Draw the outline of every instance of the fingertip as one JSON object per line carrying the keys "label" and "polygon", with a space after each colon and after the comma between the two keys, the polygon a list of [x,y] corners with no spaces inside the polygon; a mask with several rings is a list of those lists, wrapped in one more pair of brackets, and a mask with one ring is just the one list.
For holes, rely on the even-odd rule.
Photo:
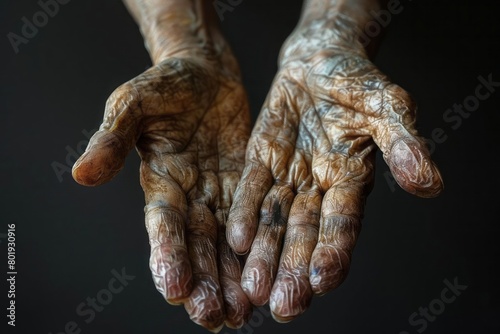
{"label": "fingertip", "polygon": [[173,306],[177,306],[182,305],[186,302],[187,298],[173,299],[166,298],[167,303]]}
{"label": "fingertip", "polygon": [[175,306],[184,304],[187,300],[189,296],[193,289],[191,277],[189,272],[187,280],[180,276],[179,281],[185,279],[186,283],[182,285],[176,284],[171,283],[173,282],[168,282],[168,278],[166,278],[167,284],[165,291],[166,295],[165,296],[165,300],[171,305]]}
{"label": "fingertip", "polygon": [[236,319],[233,318],[229,319],[229,318],[225,321],[225,325],[229,328],[235,330],[237,330],[241,328],[250,320],[251,316],[252,313],[250,312],[248,317]]}
{"label": "fingertip", "polygon": [[193,275],[191,266],[189,260],[189,256],[186,248],[182,246],[175,246],[170,244],[164,243],[151,248],[149,264],[154,284],[156,288],[168,303],[172,305],[176,305],[183,304],[190,295],[193,289]]}
{"label": "fingertip", "polygon": [[228,328],[235,329],[240,328],[251,319],[253,309],[251,304],[246,295],[243,291],[239,283],[227,278],[222,278],[221,280],[226,312],[226,318],[225,323]]}
{"label": "fingertip", "polygon": [[201,326],[214,333],[218,333],[224,325],[225,321],[225,312],[220,287],[216,278],[209,276],[199,277],[191,294],[184,304],[186,310],[190,317],[191,321]]}
{"label": "fingertip", "polygon": [[247,254],[255,237],[257,229],[256,217],[250,213],[245,213],[246,210],[238,209],[234,209],[234,211],[229,214],[226,231],[226,235],[227,243],[236,254],[241,255]]}
{"label": "fingertip", "polygon": [[403,189],[409,193],[422,198],[434,198],[440,195],[444,188],[444,183],[442,179],[441,175],[438,169],[432,161],[427,168],[430,169],[425,173],[428,174],[427,181],[425,181],[420,183],[411,181],[406,178],[396,178],[399,184]]}
{"label": "fingertip", "polygon": [[226,233],[226,237],[228,244],[235,253],[239,255],[243,255],[247,254],[250,248],[252,239],[249,237],[249,233],[248,229],[243,226],[239,226],[231,229],[227,229]]}
{"label": "fingertip", "polygon": [[216,334],[220,332],[224,326],[224,324],[221,324],[219,327],[211,329],[207,329],[211,332]]}
{"label": "fingertip", "polygon": [[310,266],[310,274],[309,279],[312,291],[317,295],[323,295],[332,290],[340,286],[344,281],[348,274],[350,265],[350,257],[343,251],[334,247],[327,246],[325,247],[320,247],[314,252]]}
{"label": "fingertip", "polygon": [[312,290],[310,286],[308,278],[302,275],[297,277],[292,273],[288,273],[283,275],[277,279],[270,297],[269,302],[270,309],[274,320],[280,323],[285,323],[289,322],[303,314],[306,311],[310,304],[312,299]]}
{"label": "fingertip", "polygon": [[261,257],[252,253],[251,256],[247,261],[241,277],[241,288],[248,298],[248,299],[254,306],[259,307],[264,305],[269,302],[273,280],[272,273],[270,273],[267,262]]}
{"label": "fingertip", "polygon": [[102,170],[94,167],[92,161],[88,162],[86,157],[88,156],[88,152],[85,152],[75,163],[72,168],[72,177],[78,184],[86,186],[95,186],[101,184]]}
{"label": "fingertip", "polygon": [[427,198],[432,198],[438,196],[444,188],[444,185],[441,174],[435,164],[431,159],[430,155],[422,144],[413,142],[409,142],[401,139],[393,145],[389,155],[386,160],[397,183],[407,192],[420,197]]}
{"label": "fingertip", "polygon": [[277,322],[282,324],[291,322],[296,317],[283,317],[279,315],[278,315],[272,311],[271,312],[272,318]]}
{"label": "fingertip", "polygon": [[115,134],[102,130],[100,130],[92,137],[86,150],[82,155],[75,163],[72,168],[72,178],[78,183],[85,186],[97,186],[107,182],[114,178],[123,167],[128,150],[124,146],[120,139]]}

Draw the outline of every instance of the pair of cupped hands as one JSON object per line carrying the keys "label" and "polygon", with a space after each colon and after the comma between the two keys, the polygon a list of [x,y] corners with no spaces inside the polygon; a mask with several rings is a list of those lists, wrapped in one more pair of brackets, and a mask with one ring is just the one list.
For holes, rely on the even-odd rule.
{"label": "pair of cupped hands", "polygon": [[208,330],[216,332],[224,326],[239,328],[251,317],[253,307],[268,304],[275,320],[283,323],[294,319],[307,309],[314,295],[322,295],[339,286],[349,271],[351,256],[360,232],[365,201],[373,186],[376,150],[380,149],[395,179],[404,190],[421,197],[435,197],[442,189],[441,177],[415,127],[416,107],[409,94],[382,74],[370,60],[360,43],[340,37],[333,42],[323,43],[305,30],[297,30],[286,40],[279,57],[279,69],[252,130],[248,103],[237,62],[228,46],[215,48],[203,44],[198,50],[173,52],[143,73],[117,88],[108,99],[102,124],[73,168],[73,178],[82,185],[95,186],[111,180],[123,166],[127,155],[135,147],[141,159],[140,182],[145,194],[145,221],[151,248],[150,267],[156,288],[171,305],[183,304],[191,319]]}

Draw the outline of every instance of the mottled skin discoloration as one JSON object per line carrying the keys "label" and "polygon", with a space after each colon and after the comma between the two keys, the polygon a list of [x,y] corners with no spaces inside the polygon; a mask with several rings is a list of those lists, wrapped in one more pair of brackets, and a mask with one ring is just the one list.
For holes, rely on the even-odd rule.
{"label": "mottled skin discoloration", "polygon": [[250,133],[250,119],[246,92],[242,85],[238,66],[229,47],[222,37],[206,4],[201,1],[126,1],[141,28],[154,65],[149,69],[116,89],[108,99],[102,124],[99,130],[92,138],[86,151],[74,165],[73,174],[76,181],[87,186],[99,185],[112,179],[122,167],[127,154],[135,147],[141,159],[140,179],[145,195],[145,220],[151,247],[150,266],[154,282],[158,290],[170,304],[183,304],[194,322],[212,331],[218,331],[225,324],[231,327],[240,327],[250,318],[252,307],[240,284],[241,269],[240,260],[225,241],[225,225],[235,189],[243,168],[245,147]]}
{"label": "mottled skin discoloration", "polygon": [[358,32],[370,18],[369,12],[380,5],[376,0],[307,0],[298,25],[282,47],[277,74],[251,134],[247,97],[241,82],[238,65],[216,24],[211,0],[124,0],[140,28],[154,64],[150,69],[116,89],[107,101],[103,122],[99,130],[92,138],[86,151],[74,165],[73,174],[76,181],[87,186],[100,185],[110,180],[120,171],[129,152],[135,148],[141,158],[140,179],[145,195],[145,219],[151,247],[150,267],[156,288],[170,304],[183,304],[193,321],[211,331],[219,331],[224,324],[234,328],[241,327],[250,317],[253,305],[269,304],[274,318],[281,322],[289,321],[306,311],[314,294],[324,294],[340,285],[349,271],[352,252],[360,232],[365,202],[373,186],[376,150],[380,149],[396,180],[405,190],[422,197],[434,197],[443,189],[440,175],[415,127],[416,107],[408,93],[392,82],[373,65],[367,52],[358,41]]}
{"label": "mottled skin discoloration", "polygon": [[229,244],[240,254],[248,253],[248,259],[242,273],[242,286],[254,305],[269,303],[274,318],[281,322],[290,321],[306,310],[314,294],[324,294],[340,285],[348,273],[352,254],[361,226],[365,201],[373,186],[376,149],[380,149],[396,180],[405,190],[422,197],[435,197],[442,188],[441,178],[414,126],[416,107],[409,94],[392,82],[374,66],[358,39],[357,33],[369,17],[366,13],[377,5],[376,1],[306,1],[300,23],[282,47],[279,62],[279,69],[253,130],[246,150],[246,166],[236,192],[228,220],[227,236]]}

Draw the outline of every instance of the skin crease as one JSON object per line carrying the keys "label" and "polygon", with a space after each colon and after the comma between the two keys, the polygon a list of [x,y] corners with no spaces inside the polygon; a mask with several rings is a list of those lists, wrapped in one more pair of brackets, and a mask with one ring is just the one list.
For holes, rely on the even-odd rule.
{"label": "skin crease", "polygon": [[241,327],[251,317],[252,307],[240,284],[240,259],[229,247],[225,239],[225,224],[232,198],[243,168],[245,147],[250,133],[250,116],[246,93],[242,85],[238,66],[230,49],[218,30],[212,8],[206,1],[129,1],[125,3],[140,27],[153,62],[151,68],[116,89],[107,100],[102,126],[91,139],[87,149],[73,167],[73,177],[78,183],[88,186],[100,185],[112,179],[123,166],[127,154],[135,147],[141,159],[140,179],[145,195],[145,221],[151,247],[150,264],[153,280],[158,290],[170,304],[183,304],[192,321],[211,331],[218,332],[224,324],[233,328]]}
{"label": "skin crease", "polygon": [[360,231],[365,201],[373,186],[375,153],[380,149],[397,182],[407,191],[421,197],[435,197],[443,187],[440,175],[415,127],[416,107],[408,93],[392,82],[371,63],[368,52],[358,40],[358,33],[371,18],[369,12],[380,7],[378,0],[306,0],[298,26],[283,45],[279,59],[279,68],[252,132],[247,99],[236,60],[218,28],[212,2],[207,0],[123,0],[139,27],[154,65],[150,69],[116,89],[107,101],[102,125],[72,169],[74,179],[84,186],[96,186],[109,181],[120,171],[129,152],[135,147],[141,158],[141,185],[145,194],[145,221],[151,245],[150,267],[156,288],[170,304],[182,304],[194,322],[213,332],[219,331],[224,324],[233,328],[241,327],[251,317],[252,305],[269,304],[274,318],[280,322],[290,321],[306,311],[314,294],[322,295],[340,285],[348,273],[353,249]]}
{"label": "skin crease", "polygon": [[443,187],[441,176],[431,159],[423,139],[419,137],[415,128],[416,107],[409,94],[392,82],[373,65],[366,49],[360,43],[358,32],[373,18],[368,13],[381,5],[377,1],[361,0],[307,0],[304,4],[300,22],[282,47],[279,62],[279,69],[254,127],[247,147],[245,168],[234,197],[227,224],[227,241],[238,254],[249,253],[241,278],[243,289],[254,305],[269,304],[274,319],[279,322],[288,322],[303,313],[309,305],[314,294],[322,295],[339,286],[348,274],[353,249],[360,231],[365,202],[373,186],[376,149],[380,149],[386,162],[399,185],[407,191],[421,197],[433,197],[439,194]]}

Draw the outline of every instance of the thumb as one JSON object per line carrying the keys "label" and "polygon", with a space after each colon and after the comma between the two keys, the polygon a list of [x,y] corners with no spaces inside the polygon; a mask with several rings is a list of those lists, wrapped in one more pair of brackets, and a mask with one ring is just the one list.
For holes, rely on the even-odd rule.
{"label": "thumb", "polygon": [[385,103],[381,119],[375,123],[373,138],[383,153],[383,157],[396,181],[404,190],[420,197],[428,198],[437,196],[443,189],[444,185],[438,168],[432,160],[428,149],[423,138],[418,135],[415,128],[416,114],[416,106],[409,94],[397,85],[390,85],[385,92],[391,103]]}
{"label": "thumb", "polygon": [[126,83],[114,91],[109,98],[106,103],[104,119],[99,129],[91,138],[85,151],[75,163],[72,169],[72,176],[77,183],[87,186],[95,186],[100,185],[109,181],[122,169],[126,158],[131,149],[135,146],[139,133],[138,126],[140,113],[138,107],[140,100],[140,96],[138,92],[130,83]]}

